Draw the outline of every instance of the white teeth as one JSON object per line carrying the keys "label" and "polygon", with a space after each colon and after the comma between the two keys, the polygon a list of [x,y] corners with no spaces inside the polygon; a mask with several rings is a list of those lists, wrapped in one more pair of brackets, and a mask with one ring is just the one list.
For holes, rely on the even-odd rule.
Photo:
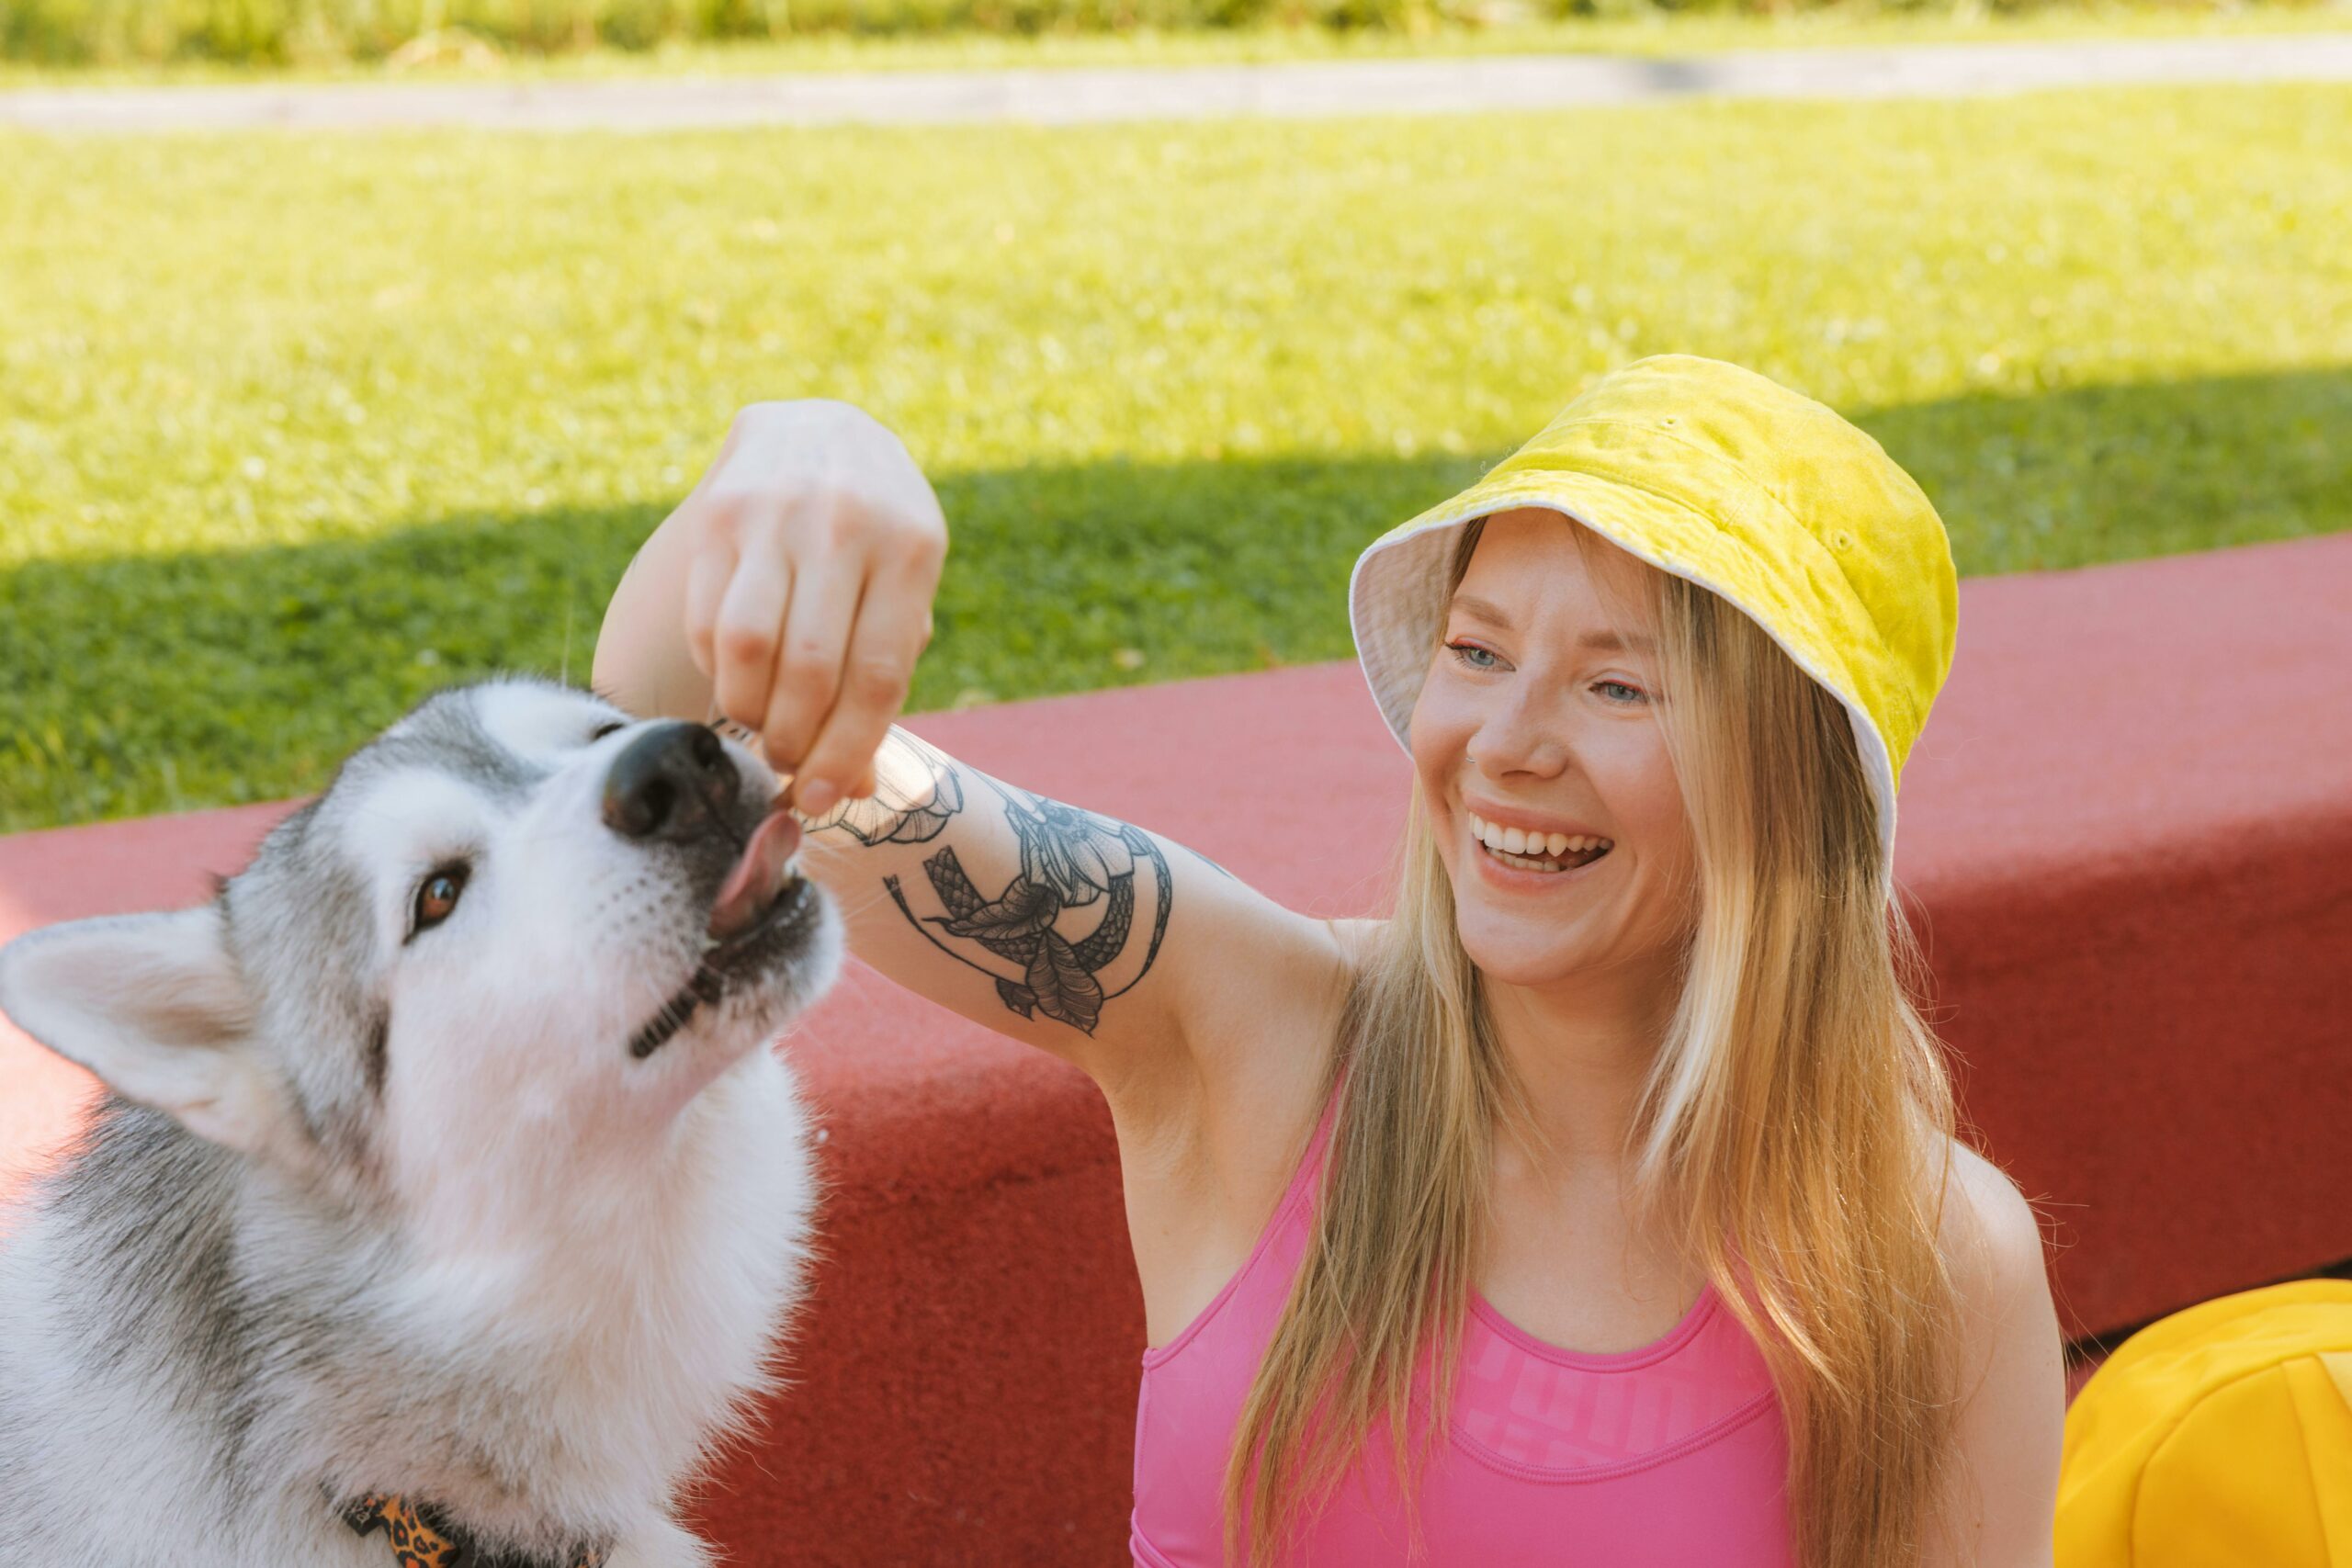
{"label": "white teeth", "polygon": [[1555,858],[1611,844],[1612,840],[1592,836],[1534,833],[1516,827],[1505,828],[1486,821],[1471,812],[1468,817],[1474,837],[1504,856],[1549,856]]}

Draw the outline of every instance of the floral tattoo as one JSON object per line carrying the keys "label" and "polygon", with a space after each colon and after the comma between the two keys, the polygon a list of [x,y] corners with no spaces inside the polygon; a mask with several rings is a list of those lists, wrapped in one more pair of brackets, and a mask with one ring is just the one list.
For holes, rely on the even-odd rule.
{"label": "floral tattoo", "polygon": [[[943,953],[990,976],[1005,1006],[1028,1020],[1040,1014],[1092,1034],[1104,1003],[1135,986],[1150,968],[1166,932],[1173,895],[1168,859],[1151,836],[1130,824],[1007,785],[985,774],[974,774],[994,789],[1021,846],[1020,872],[993,897],[974,884],[950,844],[922,861],[926,881],[946,915],[918,915],[896,874],[882,881],[905,918]],[[845,801],[811,828],[840,827],[866,845],[928,842],[966,807],[965,773],[954,761],[905,731],[894,729],[885,747],[903,749],[892,768],[878,771],[876,795]],[[948,939],[969,943],[996,962],[983,962],[949,944]],[[1148,882],[1139,914],[1138,875]]]}

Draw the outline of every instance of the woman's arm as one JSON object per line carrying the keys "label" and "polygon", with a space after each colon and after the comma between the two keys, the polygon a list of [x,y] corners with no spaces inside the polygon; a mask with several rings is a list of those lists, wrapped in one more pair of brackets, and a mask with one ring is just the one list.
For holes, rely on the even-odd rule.
{"label": "woman's arm", "polygon": [[1170,1093],[1249,1075],[1233,1047],[1260,1034],[1256,1024],[1340,974],[1340,932],[1269,900],[1204,856],[1142,827],[1033,792],[962,762],[901,728],[893,727],[875,761],[876,791],[808,821],[803,863],[837,898],[848,921],[851,948],[863,961],[941,1005],[1080,1066],[1121,1105],[1174,1110]]}
{"label": "woman's arm", "polygon": [[1945,1201],[1944,1251],[1961,1300],[1961,1359],[1956,1462],[1950,1475],[1938,1527],[1930,1529],[1925,1559],[1928,1568],[2046,1568],[2052,1562],[2054,1510],[2065,1407],[2063,1341],[2052,1297],[2039,1222],[2029,1203],[2002,1172],[1966,1147],[1955,1146]]}
{"label": "woman's arm", "polygon": [[[740,414],[710,471],[643,547],[614,594],[596,649],[594,681],[600,692],[639,715],[732,720],[739,737],[786,773],[805,825],[803,864],[839,901],[854,954],[898,983],[967,1017],[1078,1064],[1121,1103],[1158,1107],[1181,1091],[1246,1096],[1253,1066],[1234,1055],[1265,1022],[1326,990],[1345,969],[1340,931],[1283,908],[1167,838],[985,774],[893,725],[923,643],[944,550],[944,523],[930,487],[895,436],[846,404],[763,404]],[[847,795],[833,804],[814,794],[820,783]]]}

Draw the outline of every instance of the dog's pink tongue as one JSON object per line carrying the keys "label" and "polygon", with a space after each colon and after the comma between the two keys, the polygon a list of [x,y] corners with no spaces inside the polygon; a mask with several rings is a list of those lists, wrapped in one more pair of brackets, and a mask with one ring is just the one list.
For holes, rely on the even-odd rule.
{"label": "dog's pink tongue", "polygon": [[743,854],[724,883],[712,909],[707,929],[710,935],[723,940],[748,927],[775,898],[785,884],[786,864],[800,840],[800,824],[785,810],[778,809],[764,818],[752,836]]}

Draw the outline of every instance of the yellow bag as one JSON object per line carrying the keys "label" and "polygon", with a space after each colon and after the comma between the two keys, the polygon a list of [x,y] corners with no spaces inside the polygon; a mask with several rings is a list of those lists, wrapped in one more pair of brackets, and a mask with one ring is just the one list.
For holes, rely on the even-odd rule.
{"label": "yellow bag", "polygon": [[2352,1568],[2352,1282],[2314,1279],[2212,1300],[2159,1321],[2130,1338],[2086,1383],[2067,1414],[2056,1519],[2056,1568]]}

